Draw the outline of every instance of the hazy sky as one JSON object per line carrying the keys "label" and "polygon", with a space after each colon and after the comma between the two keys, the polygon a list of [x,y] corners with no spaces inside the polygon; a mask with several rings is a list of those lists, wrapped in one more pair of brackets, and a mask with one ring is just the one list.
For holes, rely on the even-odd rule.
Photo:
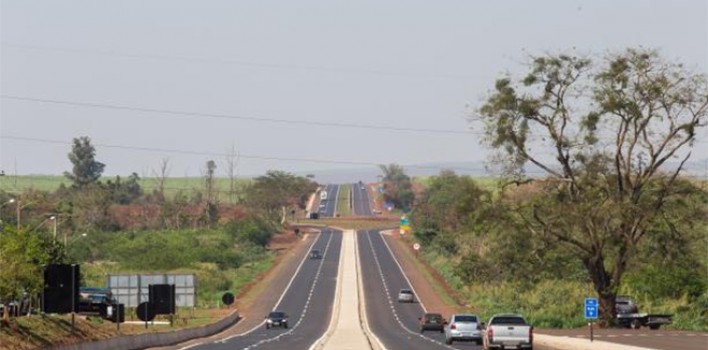
{"label": "hazy sky", "polygon": [[[361,164],[399,163],[404,165],[446,161],[483,161],[488,153],[478,145],[477,134],[404,131],[391,128],[427,129],[465,131],[469,126],[467,118],[502,72],[520,72],[527,55],[564,50],[601,54],[631,46],[657,47],[664,56],[704,72],[708,71],[708,0],[477,1],[380,1],[265,1],[144,1],[1,0],[0,90],[5,97],[0,100],[0,168],[9,174],[58,174],[71,168],[67,156],[72,138],[87,135],[97,147],[97,159],[106,164],[106,175],[149,174],[168,157],[172,176],[199,176],[206,161],[214,158],[223,177],[225,168],[224,155],[233,147],[240,153],[239,174],[259,174],[270,168],[292,171],[339,168],[361,168]],[[708,157],[708,143],[700,141],[694,160]],[[339,127],[331,124],[378,125],[392,128]],[[72,104],[47,103],[36,100],[64,101]],[[28,98],[36,101],[11,99],[6,96]]]}

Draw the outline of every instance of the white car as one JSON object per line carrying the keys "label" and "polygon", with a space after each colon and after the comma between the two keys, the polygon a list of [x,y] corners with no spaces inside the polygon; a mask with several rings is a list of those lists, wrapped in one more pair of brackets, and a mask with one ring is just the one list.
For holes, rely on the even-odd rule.
{"label": "white car", "polygon": [[478,316],[473,314],[453,314],[450,318],[448,323],[444,328],[446,343],[451,344],[455,341],[473,341],[477,343],[477,345],[482,345],[482,330],[481,323]]}
{"label": "white car", "polygon": [[483,350],[498,349],[505,349],[512,348],[529,350],[533,350],[533,327],[528,324],[522,316],[513,314],[500,314],[492,317],[484,328],[483,335]]}
{"label": "white car", "polygon": [[398,298],[398,302],[404,302],[413,303],[414,301],[414,295],[412,291],[412,290],[404,288],[399,291]]}

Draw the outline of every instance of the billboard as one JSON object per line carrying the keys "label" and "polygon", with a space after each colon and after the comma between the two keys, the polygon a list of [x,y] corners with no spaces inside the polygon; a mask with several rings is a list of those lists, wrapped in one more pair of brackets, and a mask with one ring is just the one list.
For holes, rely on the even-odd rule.
{"label": "billboard", "polygon": [[195,274],[109,274],[107,277],[107,286],[111,291],[119,303],[123,303],[127,307],[137,307],[140,303],[149,301],[149,285],[167,284],[171,284],[175,285],[175,306],[180,307],[195,307],[197,302],[196,297],[196,290],[197,282]]}

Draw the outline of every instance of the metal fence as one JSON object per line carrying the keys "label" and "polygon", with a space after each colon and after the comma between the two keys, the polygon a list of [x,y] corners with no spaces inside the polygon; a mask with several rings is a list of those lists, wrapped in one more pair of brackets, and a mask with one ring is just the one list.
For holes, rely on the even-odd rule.
{"label": "metal fence", "polygon": [[116,274],[107,276],[107,286],[119,303],[125,304],[126,307],[137,307],[140,303],[149,301],[149,285],[154,284],[175,284],[175,302],[177,307],[195,307],[197,302],[196,297],[196,290],[197,282],[196,275],[192,274]]}

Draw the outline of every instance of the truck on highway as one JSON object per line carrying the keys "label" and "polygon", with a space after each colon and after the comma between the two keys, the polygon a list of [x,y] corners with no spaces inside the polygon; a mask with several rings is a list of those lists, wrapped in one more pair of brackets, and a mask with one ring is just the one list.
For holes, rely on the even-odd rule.
{"label": "truck on highway", "polygon": [[486,325],[482,324],[483,331],[482,336],[483,350],[497,349],[524,349],[531,350],[533,347],[533,327],[527,323],[522,316],[513,314],[499,314],[493,316]]}
{"label": "truck on highway", "polygon": [[320,200],[323,201],[327,200],[327,191],[324,190],[320,192]]}
{"label": "truck on highway", "polygon": [[659,329],[661,325],[672,323],[672,314],[659,314],[639,313],[638,307],[632,298],[625,296],[617,296],[615,301],[616,303],[617,316],[616,321],[619,326],[628,328],[637,329],[644,327],[648,327],[653,330]]}

